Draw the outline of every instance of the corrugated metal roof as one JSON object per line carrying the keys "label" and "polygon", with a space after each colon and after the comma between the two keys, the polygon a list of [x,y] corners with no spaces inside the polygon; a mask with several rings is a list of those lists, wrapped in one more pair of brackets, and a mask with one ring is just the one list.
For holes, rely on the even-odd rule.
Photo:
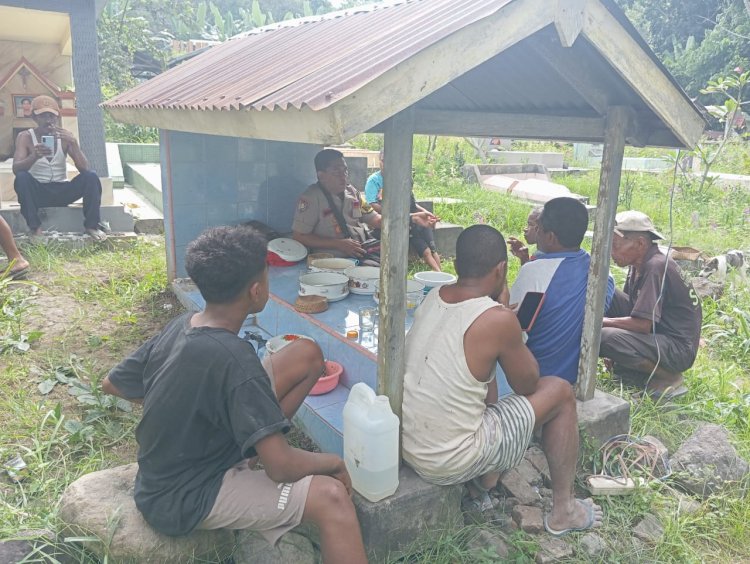
{"label": "corrugated metal roof", "polygon": [[255,33],[233,39],[106,102],[105,107],[213,110],[251,109],[266,110],[309,107],[314,110],[322,109],[370,82],[416,53],[457,31],[498,11],[514,0],[408,0],[362,11],[353,10],[346,14],[307,19],[296,25],[274,26],[274,30]]}

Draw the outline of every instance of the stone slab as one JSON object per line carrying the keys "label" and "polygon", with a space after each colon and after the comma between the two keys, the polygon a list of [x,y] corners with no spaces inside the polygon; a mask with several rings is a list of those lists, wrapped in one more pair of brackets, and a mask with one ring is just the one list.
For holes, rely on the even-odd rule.
{"label": "stone slab", "polygon": [[461,226],[445,222],[438,222],[434,229],[434,238],[437,249],[441,257],[450,256],[455,256],[456,250],[456,243],[459,235],[460,235],[464,228]]}
{"label": "stone slab", "polygon": [[[71,232],[69,233],[83,232],[83,214],[81,206],[73,203],[71,206],[61,207],[40,208],[39,215],[42,222],[42,229],[46,231]],[[113,232],[133,232],[134,226],[133,216],[125,212],[121,205],[101,205],[101,220],[108,223]],[[14,206],[0,210],[0,214],[9,224],[15,234],[28,232],[28,227],[20,211],[20,207]]]}
{"label": "stone slab", "polygon": [[358,494],[354,494],[354,501],[363,535],[363,539],[371,563],[384,562],[387,558],[392,559],[416,543],[429,541],[430,534],[441,534],[459,529],[463,523],[460,508],[463,486],[438,486],[425,482],[410,468],[403,466],[399,472],[399,487],[394,495],[376,503],[369,502]]}
{"label": "stone slab", "polygon": [[577,410],[579,427],[582,433],[588,436],[597,447],[613,436],[628,433],[629,423],[630,403],[625,400],[604,392],[596,390],[593,398],[585,402],[577,401]]}

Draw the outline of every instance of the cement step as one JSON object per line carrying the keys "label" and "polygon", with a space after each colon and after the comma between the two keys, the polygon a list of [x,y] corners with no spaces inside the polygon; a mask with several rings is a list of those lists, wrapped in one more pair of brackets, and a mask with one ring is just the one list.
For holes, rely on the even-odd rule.
{"label": "cement step", "polygon": [[136,190],[155,208],[163,213],[163,205],[161,179],[161,168],[159,163],[126,163],[124,167],[126,182]]}
{"label": "cement step", "polygon": [[138,191],[132,187],[126,184],[122,189],[114,192],[115,203],[121,205],[129,213],[133,216],[135,224],[135,233],[159,234],[164,232],[164,225],[163,216],[160,210],[158,209]]}
{"label": "cement step", "polygon": [[[39,215],[42,222],[42,229],[46,231],[56,231],[62,233],[83,233],[83,214],[80,204],[72,204],[68,207],[40,208]],[[101,220],[109,224],[110,229],[114,232],[134,232],[134,219],[132,215],[126,212],[121,205],[101,206]],[[19,204],[8,204],[0,210],[0,214],[9,224],[13,232],[17,234],[28,232],[28,227],[25,220],[21,214]]]}

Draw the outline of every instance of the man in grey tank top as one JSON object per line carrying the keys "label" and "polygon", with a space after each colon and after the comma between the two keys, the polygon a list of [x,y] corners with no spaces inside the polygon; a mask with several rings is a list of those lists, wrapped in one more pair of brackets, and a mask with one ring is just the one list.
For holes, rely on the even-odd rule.
{"label": "man in grey tank top", "polygon": [[[42,229],[38,211],[39,207],[64,207],[83,198],[84,231],[95,240],[102,240],[107,237],[100,227],[101,183],[96,173],[89,168],[89,163],[72,133],[59,127],[60,108],[53,98],[41,95],[32,100],[32,115],[37,127],[19,133],[13,158],[14,186],[23,215],[32,235],[41,235]],[[67,155],[71,157],[79,173],[72,181],[67,181],[66,166]]]}

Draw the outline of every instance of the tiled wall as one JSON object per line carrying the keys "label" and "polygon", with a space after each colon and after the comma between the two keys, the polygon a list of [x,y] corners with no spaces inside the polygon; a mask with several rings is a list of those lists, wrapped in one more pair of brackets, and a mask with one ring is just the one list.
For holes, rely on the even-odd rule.
{"label": "tiled wall", "polygon": [[316,180],[313,158],[322,147],[308,144],[277,142],[168,131],[160,131],[160,139],[162,182],[164,205],[165,235],[167,242],[168,270],[171,278],[185,276],[184,253],[186,245],[207,227],[235,224],[258,219],[281,233],[290,231],[297,196]]}
{"label": "tiled wall", "polygon": [[159,145],[155,143],[150,144],[146,143],[119,143],[118,147],[121,160],[126,163],[156,163],[160,162],[160,156]]}

